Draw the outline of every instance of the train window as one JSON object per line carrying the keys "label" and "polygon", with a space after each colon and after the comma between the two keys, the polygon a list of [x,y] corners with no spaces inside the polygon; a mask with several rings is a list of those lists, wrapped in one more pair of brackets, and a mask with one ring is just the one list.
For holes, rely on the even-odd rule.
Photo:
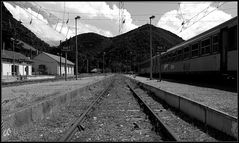
{"label": "train window", "polygon": [[176,51],[174,51],[173,56],[173,61],[176,61],[177,55]]}
{"label": "train window", "polygon": [[161,58],[162,63],[165,63],[166,61],[166,54],[164,54]]}
{"label": "train window", "polygon": [[173,54],[174,53],[169,53],[169,62],[173,62],[172,61],[173,56],[172,58]]}
{"label": "train window", "polygon": [[171,53],[168,53],[167,56],[167,62],[170,62],[171,58]]}
{"label": "train window", "polygon": [[218,49],[219,45],[219,39],[218,35],[214,35],[212,39],[213,40],[212,43],[212,51],[214,52],[218,52],[219,48]]}
{"label": "train window", "polygon": [[179,60],[179,62],[182,58],[182,49],[181,49],[177,51],[177,60]]}
{"label": "train window", "polygon": [[163,56],[162,62],[165,63],[167,59],[167,55],[166,54],[164,55]]}
{"label": "train window", "polygon": [[161,55],[160,60],[161,63],[163,63],[165,58],[165,56]]}
{"label": "train window", "polygon": [[209,38],[205,40],[202,40],[201,43],[201,54],[204,55],[202,54],[206,54],[210,53],[210,38]]}
{"label": "train window", "polygon": [[234,50],[238,49],[237,48],[237,26],[232,26],[234,27],[229,28],[229,38],[228,39],[229,43],[227,44],[229,44],[228,49],[229,51]]}
{"label": "train window", "polygon": [[190,52],[189,47],[185,47],[184,50],[183,59],[189,58],[189,56]]}
{"label": "train window", "polygon": [[199,55],[199,44],[197,43],[195,44],[193,44],[192,47],[192,57],[195,57]]}

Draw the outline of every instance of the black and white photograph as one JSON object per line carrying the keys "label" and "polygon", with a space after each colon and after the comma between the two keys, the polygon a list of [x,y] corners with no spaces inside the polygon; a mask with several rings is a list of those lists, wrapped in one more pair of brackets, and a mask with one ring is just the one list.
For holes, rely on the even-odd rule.
{"label": "black and white photograph", "polygon": [[232,1],[1,1],[1,125],[1,142],[166,142],[238,142],[238,1]]}

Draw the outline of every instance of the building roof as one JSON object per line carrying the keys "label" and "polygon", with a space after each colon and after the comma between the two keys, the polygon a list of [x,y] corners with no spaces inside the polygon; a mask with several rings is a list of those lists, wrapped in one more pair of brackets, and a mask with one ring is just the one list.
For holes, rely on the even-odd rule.
{"label": "building roof", "polygon": [[[56,55],[50,54],[51,53],[41,52],[43,53],[50,57],[59,63],[60,63],[60,57]],[[62,64],[65,63],[65,58],[63,57],[61,57],[61,62]],[[72,61],[67,60],[67,64],[74,65],[74,63],[70,62]]]}
{"label": "building roof", "polygon": [[32,62],[32,60],[31,60],[25,56],[23,54],[12,51],[4,50],[2,52],[2,58],[5,59],[14,59],[15,56],[15,60],[19,60],[27,62]]}
{"label": "building roof", "polygon": [[20,40],[18,40],[20,44],[21,43],[24,45],[22,47],[25,49],[34,51],[38,51],[37,50],[28,44]]}
{"label": "building roof", "polygon": [[[36,51],[38,50],[34,48],[30,45],[22,41],[23,40],[16,39],[16,41],[18,44],[22,44],[22,46],[23,48],[29,50]],[[13,40],[15,38],[10,38]]]}

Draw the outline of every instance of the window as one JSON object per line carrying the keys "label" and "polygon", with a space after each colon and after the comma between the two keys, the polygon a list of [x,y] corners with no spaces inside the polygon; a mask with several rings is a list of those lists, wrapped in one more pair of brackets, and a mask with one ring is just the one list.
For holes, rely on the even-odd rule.
{"label": "window", "polygon": [[162,64],[165,60],[165,55],[161,55],[161,62]]}
{"label": "window", "polygon": [[210,38],[208,38],[206,39],[201,41],[201,53],[202,55],[210,53]]}
{"label": "window", "polygon": [[182,55],[183,57],[182,53],[183,55],[182,50],[183,49],[181,49],[177,51],[177,59],[178,61],[182,60]]}
{"label": "window", "polygon": [[214,35],[212,38],[212,51],[214,52],[218,52],[219,50],[219,36],[218,35]]}
{"label": "window", "polygon": [[176,61],[176,57],[177,55],[176,51],[173,51],[172,54],[172,61]]}
{"label": "window", "polygon": [[192,45],[192,57],[195,57],[199,55],[199,45],[200,44],[196,43]]}
{"label": "window", "polygon": [[189,52],[189,47],[185,47],[184,50],[183,59],[185,59],[189,58],[190,50]]}
{"label": "window", "polygon": [[164,61],[167,62],[168,62],[168,54],[165,54],[164,58],[165,56]]}
{"label": "window", "polygon": [[170,62],[171,62],[171,53],[168,53],[167,56],[168,56],[167,61]]}

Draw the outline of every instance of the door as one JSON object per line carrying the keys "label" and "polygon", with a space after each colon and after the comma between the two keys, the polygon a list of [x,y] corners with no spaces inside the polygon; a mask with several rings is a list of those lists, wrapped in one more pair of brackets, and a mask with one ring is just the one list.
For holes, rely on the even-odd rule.
{"label": "door", "polygon": [[29,75],[29,69],[28,68],[30,67],[26,66],[25,69],[26,75]]}
{"label": "door", "polygon": [[229,45],[228,40],[228,29],[227,27],[222,29],[221,28],[220,37],[220,41],[219,45],[220,49],[220,72],[223,74],[225,74],[227,70],[227,57],[228,43]]}

